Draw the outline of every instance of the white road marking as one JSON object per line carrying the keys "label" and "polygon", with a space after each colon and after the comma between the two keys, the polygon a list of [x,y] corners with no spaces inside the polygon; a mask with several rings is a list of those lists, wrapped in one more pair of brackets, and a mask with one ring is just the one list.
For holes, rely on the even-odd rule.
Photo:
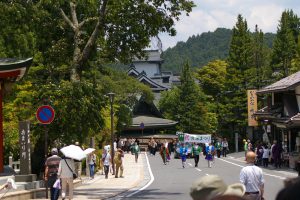
{"label": "white road marking", "polygon": [[151,168],[147,154],[146,152],[145,155],[147,163],[150,176],[150,181],[143,187],[132,193],[128,195],[126,195],[126,197],[130,197],[144,190],[152,184],[154,180],[154,178]]}
{"label": "white road marking", "polygon": [[197,171],[201,172],[203,170],[196,168]]}
{"label": "white road marking", "polygon": [[[263,174],[269,176],[281,179],[283,180],[286,179],[285,177],[274,175],[263,172]],[[244,166],[231,162],[223,159],[219,159],[225,162],[229,163],[236,166],[243,168]]]}

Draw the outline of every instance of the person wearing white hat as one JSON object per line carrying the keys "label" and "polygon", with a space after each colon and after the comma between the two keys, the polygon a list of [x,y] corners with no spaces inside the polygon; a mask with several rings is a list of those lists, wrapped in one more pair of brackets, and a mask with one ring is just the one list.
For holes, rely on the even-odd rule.
{"label": "person wearing white hat", "polygon": [[230,185],[226,185],[224,181],[219,176],[215,175],[208,175],[210,176],[205,176],[195,181],[192,185],[190,192],[191,197],[195,200],[211,200],[216,197],[226,195],[232,195],[241,197],[244,195],[245,191],[245,187],[243,184],[239,183],[232,184]]}

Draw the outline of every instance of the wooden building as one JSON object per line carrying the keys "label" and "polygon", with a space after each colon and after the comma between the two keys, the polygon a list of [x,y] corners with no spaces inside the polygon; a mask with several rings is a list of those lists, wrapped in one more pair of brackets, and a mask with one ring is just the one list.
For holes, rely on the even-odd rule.
{"label": "wooden building", "polygon": [[300,143],[300,71],[280,80],[257,91],[257,95],[263,95],[267,96],[267,105],[256,112],[255,115],[262,125],[266,127],[265,129],[268,134],[270,141],[277,140],[282,146],[286,155],[290,161],[290,168],[295,168],[294,161],[299,159]]}

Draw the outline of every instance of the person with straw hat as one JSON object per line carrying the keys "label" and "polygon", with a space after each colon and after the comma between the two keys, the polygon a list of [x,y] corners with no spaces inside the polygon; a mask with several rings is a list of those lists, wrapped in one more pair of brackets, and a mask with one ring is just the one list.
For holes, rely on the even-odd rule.
{"label": "person with straw hat", "polygon": [[245,191],[245,187],[243,184],[239,183],[232,184],[230,185],[226,185],[224,181],[219,176],[215,175],[208,175],[210,176],[205,176],[195,181],[192,185],[190,192],[190,194],[193,200],[212,200],[213,198],[225,195],[230,195],[242,197],[244,195]]}

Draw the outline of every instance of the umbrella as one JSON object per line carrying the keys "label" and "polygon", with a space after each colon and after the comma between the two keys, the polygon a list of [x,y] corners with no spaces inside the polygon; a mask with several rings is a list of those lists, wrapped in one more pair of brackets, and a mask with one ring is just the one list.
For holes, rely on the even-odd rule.
{"label": "umbrella", "polygon": [[95,149],[93,148],[88,148],[84,150],[84,152],[86,155],[91,153],[95,151]]}
{"label": "umbrella", "polygon": [[8,178],[7,183],[8,187],[6,188],[11,189],[17,189],[17,185],[16,185],[14,180],[10,178]]}
{"label": "umbrella", "polygon": [[81,159],[86,158],[86,154],[85,153],[79,146],[74,145],[70,145],[65,147],[64,147],[61,149],[60,150],[66,157],[77,160],[83,160]]}

